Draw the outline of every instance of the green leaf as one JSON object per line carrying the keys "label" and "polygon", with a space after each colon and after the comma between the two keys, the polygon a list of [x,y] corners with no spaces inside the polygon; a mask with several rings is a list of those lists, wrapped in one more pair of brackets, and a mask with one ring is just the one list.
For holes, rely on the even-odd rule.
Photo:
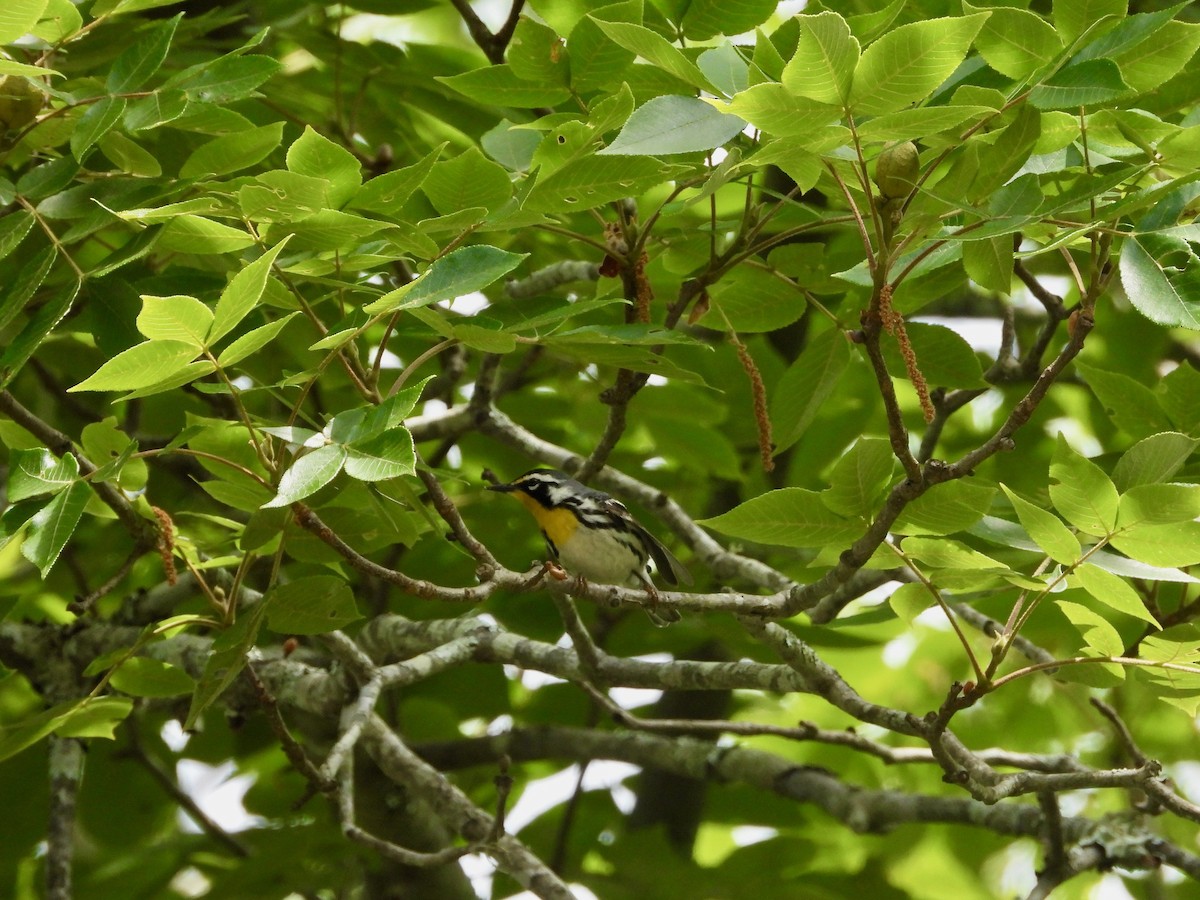
{"label": "green leaf", "polygon": [[791,94],[783,85],[774,83],[762,83],[736,94],[722,109],[747,121],[765,132],[780,137],[803,139],[809,138],[825,126],[838,122],[842,118],[839,107]]}
{"label": "green leaf", "polygon": [[[76,729],[87,731],[93,736],[111,737],[113,728],[127,717],[134,707],[128,698],[107,697],[67,701],[17,723],[0,729],[0,762],[35,744],[43,738],[57,731],[64,736]],[[3,22],[4,8],[0,7],[0,26]]]}
{"label": "green leaf", "polygon": [[[1119,269],[1122,286],[1132,305],[1147,318],[1162,325],[1184,327],[1195,330],[1200,329],[1200,279],[1196,278],[1195,263],[1185,272],[1168,274],[1149,249],[1152,241],[1152,236],[1133,233],[1125,236],[1120,255]],[[1172,244],[1165,249],[1175,250],[1187,248]]]}
{"label": "green leaf", "polygon": [[598,151],[598,155],[621,155],[638,156],[665,155],[710,150],[721,146],[741,132],[747,123],[737,116],[725,114],[700,98],[677,96],[660,96],[652,99],[636,110],[610,145]]}
{"label": "green leaf", "polygon": [[1160,484],[1143,484],[1130,489],[1120,497],[1118,524],[1122,529],[1140,525],[1157,525],[1196,520],[1200,515],[1200,485],[1188,484]]}
{"label": "green leaf", "polygon": [[1118,490],[1123,492],[1139,485],[1167,481],[1177,473],[1195,450],[1200,441],[1178,432],[1165,432],[1150,436],[1140,441],[1122,455],[1113,470],[1113,480]]}
{"label": "green leaf", "polygon": [[1200,47],[1200,23],[1174,21],[1165,24],[1160,32],[1119,53],[1114,59],[1120,68],[1124,79],[1137,93],[1146,93],[1154,90],[1181,73]]}
{"label": "green leaf", "polygon": [[787,326],[801,317],[808,305],[803,293],[795,286],[765,270],[741,266],[734,269],[709,290],[710,310],[699,320],[704,326],[723,331],[731,327],[739,333],[769,332]]}
{"label": "green leaf", "polygon": [[262,161],[278,147],[282,139],[283,123],[278,122],[218,137],[194,150],[181,167],[179,174],[184,179],[207,178],[228,174],[254,165]]}
{"label": "green leaf", "polygon": [[1059,70],[1029,92],[1029,104],[1038,109],[1072,109],[1090,104],[1105,103],[1113,100],[1130,90],[1129,86],[1122,77],[1119,67],[1112,60],[1101,58],[1082,61]]}
{"label": "green leaf", "polygon": [[972,12],[989,11],[990,16],[975,39],[975,44],[982,56],[993,69],[1010,78],[1021,81],[1052,61],[1063,50],[1063,43],[1054,27],[1035,13],[1022,9],[999,6],[982,9],[964,1],[963,9]]}
{"label": "green leaf", "polygon": [[330,184],[329,201],[332,206],[340,208],[356,193],[361,184],[361,166],[356,157],[346,149],[316,132],[308,125],[304,132],[289,148],[285,157],[288,170],[298,174],[327,180]]}
{"label": "green leaf", "polygon": [[802,437],[826,400],[830,397],[850,362],[851,353],[848,341],[840,329],[835,328],[818,335],[784,374],[771,394],[773,398],[770,414],[774,429],[777,452],[782,452]]}
{"label": "green leaf", "polygon": [[544,84],[568,85],[570,72],[568,54],[558,33],[552,28],[523,16],[518,21],[507,50],[506,59],[513,73],[522,80]]}
{"label": "green leaf", "polygon": [[784,69],[781,81],[790,93],[827,103],[845,105],[849,98],[855,69],[860,57],[859,43],[842,17],[834,12],[825,11],[815,15],[799,15],[800,31],[796,51]]}
{"label": "green leaf", "polygon": [[903,25],[886,34],[865,50],[855,70],[850,95],[850,105],[856,114],[880,114],[894,111],[926,98],[951,75],[965,57],[973,39],[985,22],[988,14],[982,13],[955,18],[936,18]]}
{"label": "green leaf", "polygon": [[76,160],[82,160],[89,149],[119,121],[126,107],[126,100],[121,97],[103,97],[88,107],[78,121],[70,139],[71,152]]}
{"label": "green leaf", "polygon": [[76,481],[79,474],[78,460],[70,453],[66,453],[60,458],[55,457],[48,449],[42,448],[24,450],[14,448],[9,451],[8,462],[8,483],[6,499],[9,504],[30,498],[58,492]]}
{"label": "green leaf", "polygon": [[236,623],[214,640],[203,674],[193,694],[184,726],[187,731],[193,730],[200,716],[233,682],[239,675],[246,662],[247,655],[254,644],[269,605],[270,594],[247,611],[242,610]]}
{"label": "green leaf", "polygon": [[[924,323],[908,322],[905,327],[920,370],[930,385],[961,388],[977,388],[985,386],[980,363],[975,353],[965,339],[948,327]],[[897,339],[889,334],[880,342],[890,371],[898,377],[908,377],[905,362]]]}
{"label": "green leaf", "polygon": [[[0,302],[0,329],[7,327],[24,309],[28,302],[45,279],[57,257],[56,247],[50,246],[45,248],[28,260],[21,268],[12,282],[6,286],[6,290]],[[3,220],[16,219],[15,214]]]}
{"label": "green leaf", "polygon": [[439,213],[444,215],[476,207],[495,210],[510,198],[513,189],[509,174],[501,165],[486,158],[479,148],[473,146],[458,157],[435,164],[420,187]]}
{"label": "green leaf", "polygon": [[270,609],[268,617],[268,627],[279,634],[311,635],[324,633],[338,629],[351,622],[362,617],[357,608],[352,591],[344,580],[336,576],[320,575],[301,578],[275,587],[270,593]]}
{"label": "green leaf", "polygon": [[566,87],[549,83],[541,84],[523,80],[517,76],[507,64],[483,67],[452,76],[436,76],[435,80],[473,100],[481,103],[520,108],[552,107],[569,99],[570,93]]}
{"label": "green leaf", "polygon": [[1149,388],[1125,374],[1106,371],[1078,362],[1077,367],[1115,424],[1136,438],[1143,438],[1156,433],[1170,431],[1171,423],[1154,394]]}
{"label": "green leaf", "polygon": [[349,203],[347,207],[392,216],[398,216],[404,205],[429,174],[445,146],[441,144],[415,164],[376,176],[363,184]]}
{"label": "green leaf", "polygon": [[47,337],[71,309],[80,287],[80,281],[71,281],[49,291],[46,300],[16,337],[12,339],[0,358],[0,389],[6,388],[21,370],[24,365]]}
{"label": "green leaf", "polygon": [[924,107],[902,110],[870,119],[856,127],[860,138],[863,142],[916,140],[955,128],[965,128],[968,122],[995,115],[995,110],[988,106],[963,105],[942,107]]}
{"label": "green leaf", "polygon": [[1098,24],[1108,16],[1123,18],[1126,14],[1128,0],[1053,0],[1053,17],[1055,29],[1062,34],[1065,41],[1073,41]]}
{"label": "green leaf", "polygon": [[1191,364],[1184,362],[1161,379],[1157,390],[1162,407],[1169,415],[1177,430],[1190,434],[1200,430],[1200,373]]}
{"label": "green leaf", "polygon": [[7,257],[24,239],[30,231],[34,223],[34,214],[23,209],[19,209],[0,217],[0,259]]}
{"label": "green leaf", "polygon": [[1118,657],[1124,655],[1124,643],[1116,629],[1104,618],[1086,606],[1068,601],[1059,600],[1056,605],[1079,631],[1087,647],[1095,651],[1098,655],[1106,657]]}
{"label": "green leaf", "polygon": [[819,493],[798,488],[784,488],[768,492],[745,502],[727,512],[712,518],[698,520],[698,523],[729,536],[760,543],[803,548],[848,543],[857,537],[862,528],[861,523],[841,517],[827,507]]}
{"label": "green leaf", "polygon": [[139,177],[156,178],[162,175],[161,166],[157,158],[123,133],[116,131],[110,131],[98,140],[97,145],[107,158],[122,171]]}
{"label": "green leaf", "polygon": [[906,506],[893,527],[897,533],[942,535],[966,530],[976,523],[987,511],[995,492],[994,486],[970,483],[964,480],[955,480],[936,485]]}
{"label": "green leaf", "polygon": [[527,254],[513,254],[488,245],[477,245],[458,249],[437,260],[417,279],[363,307],[368,314],[374,315],[405,309],[425,306],[486,288],[519,265]]}
{"label": "green leaf", "polygon": [[214,344],[231,331],[260,303],[267,285],[270,272],[277,258],[289,239],[286,235],[282,240],[252,263],[239,271],[230,281],[218,300],[209,337],[210,344]]}
{"label": "green leaf", "polygon": [[1200,563],[1200,522],[1180,522],[1172,524],[1137,526],[1122,530],[1112,536],[1111,542],[1118,550],[1135,560],[1159,567],[1185,567]]}
{"label": "green leaf", "polygon": [[1056,561],[1064,565],[1073,565],[1081,556],[1081,547],[1079,541],[1057,516],[1023,499],[1001,483],[1001,488],[1012,504],[1022,526],[1037,545]]}
{"label": "green leaf", "polygon": [[363,481],[372,482],[415,474],[415,446],[411,435],[404,427],[395,429],[365,440],[355,442],[348,446],[345,470],[350,477]]}
{"label": "green leaf", "polygon": [[31,33],[49,44],[58,44],[79,30],[83,24],[81,14],[71,0],[49,0],[45,12]]}
{"label": "green leaf", "polygon": [[615,200],[638,195],[655,187],[684,169],[665,164],[657,159],[648,157],[600,156],[592,155],[562,166],[547,177],[540,178],[522,205],[524,210],[559,214],[590,209]]}
{"label": "green leaf", "polygon": [[300,313],[296,311],[280,319],[273,321],[254,329],[238,338],[228,345],[220,354],[217,361],[219,366],[228,367],[257,352],[277,337],[292,318]]}
{"label": "green leaf", "polygon": [[340,471],[347,457],[346,447],[331,444],[319,448],[298,458],[282,476],[276,496],[262,505],[263,509],[287,506],[294,502],[304,499],[319,490],[335,478]]}
{"label": "green leaf", "polygon": [[1057,510],[1076,528],[1088,534],[1103,536],[1112,533],[1116,527],[1119,498],[1116,488],[1106,474],[1094,463],[1074,451],[1060,433],[1057,439],[1050,468],[1050,497]]}
{"label": "green leaf", "polygon": [[174,697],[192,693],[196,687],[196,682],[183,669],[152,658],[135,656],[124,661],[112,674],[110,683],[115,689],[134,696],[157,698]]}
{"label": "green leaf", "polygon": [[603,33],[616,43],[661,69],[697,88],[715,93],[715,89],[699,68],[678,49],[660,35],[640,25],[624,22],[609,22],[596,20],[597,25]]}
{"label": "green leaf", "polygon": [[198,355],[198,348],[194,344],[176,340],[151,340],[135,346],[118,354],[106,362],[92,375],[84,381],[68,389],[69,392],[90,391],[133,390],[156,384],[182,369]]}
{"label": "green leaf", "polygon": [[513,352],[517,346],[517,340],[513,334],[494,328],[469,323],[453,326],[451,336],[462,342],[466,346],[489,353],[497,353],[501,354]]}
{"label": "green leaf", "polygon": [[171,219],[159,234],[157,245],[159,249],[203,255],[232,253],[255,244],[254,238],[243,229],[237,229],[209,219],[193,215],[180,215]]}
{"label": "green leaf", "polygon": [[729,97],[749,87],[749,66],[737,49],[731,44],[727,42],[717,47],[704,50],[697,59],[697,64],[706,79],[720,91]]}
{"label": "green leaf", "polygon": [[143,295],[142,300],[142,309],[137,318],[137,328],[147,339],[178,341],[193,345],[198,351],[204,347],[213,319],[213,312],[198,299],[185,295],[162,297]]}
{"label": "green leaf", "polygon": [[1008,571],[1007,567],[998,561],[955,540],[945,538],[919,537],[907,537],[900,546],[904,553],[933,567],[941,569]]}
{"label": "green leaf", "polygon": [[718,34],[735,35],[751,30],[765,22],[776,9],[777,4],[771,0],[692,0],[687,5],[681,22],[684,35],[692,40],[706,40]]}
{"label": "green leaf", "polygon": [[934,604],[934,597],[924,585],[916,582],[910,582],[899,586],[890,596],[888,602],[899,618],[907,624],[911,626],[916,617]]}
{"label": "green leaf", "polygon": [[43,15],[49,0],[7,0],[0,7],[0,44],[9,44],[31,31]]}
{"label": "green leaf", "polygon": [[78,524],[92,494],[87,482],[76,481],[59,493],[30,520],[30,529],[21,547],[21,554],[38,568],[43,579],[47,576]]}
{"label": "green leaf", "polygon": [[881,494],[892,480],[895,462],[889,441],[879,438],[863,438],[859,439],[835,464],[830,477],[830,487],[821,496],[830,509],[842,515],[870,518],[875,511]]}
{"label": "green leaf", "polygon": [[146,34],[122,52],[111,65],[107,80],[107,89],[110,94],[120,94],[139,90],[158,70],[166,58],[177,26],[183,14],[179,14],[167,21],[151,27]]}
{"label": "green leaf", "polygon": [[189,70],[180,77],[171,79],[164,87],[182,89],[188,99],[218,105],[226,104],[252,95],[256,89],[279,71],[280,63],[269,57],[261,55],[227,56],[193,70]]}
{"label": "green leaf", "polygon": [[983,288],[1005,294],[1010,293],[1013,273],[1013,239],[1009,234],[964,242],[963,247],[963,264],[968,276]]}

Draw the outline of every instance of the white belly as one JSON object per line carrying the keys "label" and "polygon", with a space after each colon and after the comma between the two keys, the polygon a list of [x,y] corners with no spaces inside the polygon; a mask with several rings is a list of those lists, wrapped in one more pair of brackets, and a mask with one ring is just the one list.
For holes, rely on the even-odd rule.
{"label": "white belly", "polygon": [[[610,534],[603,532],[594,532],[581,527],[577,529],[565,546],[558,548],[559,560],[570,573],[581,576],[590,582],[608,584],[626,585],[634,582],[639,568],[644,570],[645,562],[633,549]],[[638,539],[630,534],[621,534],[622,539],[633,542]]]}

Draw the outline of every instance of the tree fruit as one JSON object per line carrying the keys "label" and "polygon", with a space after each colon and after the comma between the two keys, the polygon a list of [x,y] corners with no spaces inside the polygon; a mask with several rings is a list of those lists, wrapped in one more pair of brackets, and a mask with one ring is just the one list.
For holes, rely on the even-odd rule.
{"label": "tree fruit", "polygon": [[903,198],[909,194],[913,187],[920,169],[918,150],[912,141],[891,144],[882,151],[876,161],[875,182],[883,196],[889,199]]}
{"label": "tree fruit", "polygon": [[25,77],[12,75],[0,77],[0,130],[18,130],[33,121],[44,105],[44,94]]}

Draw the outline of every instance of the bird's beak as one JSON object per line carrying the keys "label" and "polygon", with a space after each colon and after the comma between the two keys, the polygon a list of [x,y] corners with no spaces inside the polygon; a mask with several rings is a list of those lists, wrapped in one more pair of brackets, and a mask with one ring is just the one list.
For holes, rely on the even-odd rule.
{"label": "bird's beak", "polygon": [[517,488],[511,484],[496,484],[487,486],[487,490],[506,493],[515,491]]}

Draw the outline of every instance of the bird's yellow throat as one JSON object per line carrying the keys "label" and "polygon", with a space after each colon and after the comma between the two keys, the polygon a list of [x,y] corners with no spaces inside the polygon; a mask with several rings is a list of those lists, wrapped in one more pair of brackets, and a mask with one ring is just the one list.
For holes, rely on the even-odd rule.
{"label": "bird's yellow throat", "polygon": [[572,536],[579,523],[574,514],[566,508],[547,508],[523,491],[517,490],[512,493],[533,515],[539,526],[552,543],[559,547],[563,546]]}

